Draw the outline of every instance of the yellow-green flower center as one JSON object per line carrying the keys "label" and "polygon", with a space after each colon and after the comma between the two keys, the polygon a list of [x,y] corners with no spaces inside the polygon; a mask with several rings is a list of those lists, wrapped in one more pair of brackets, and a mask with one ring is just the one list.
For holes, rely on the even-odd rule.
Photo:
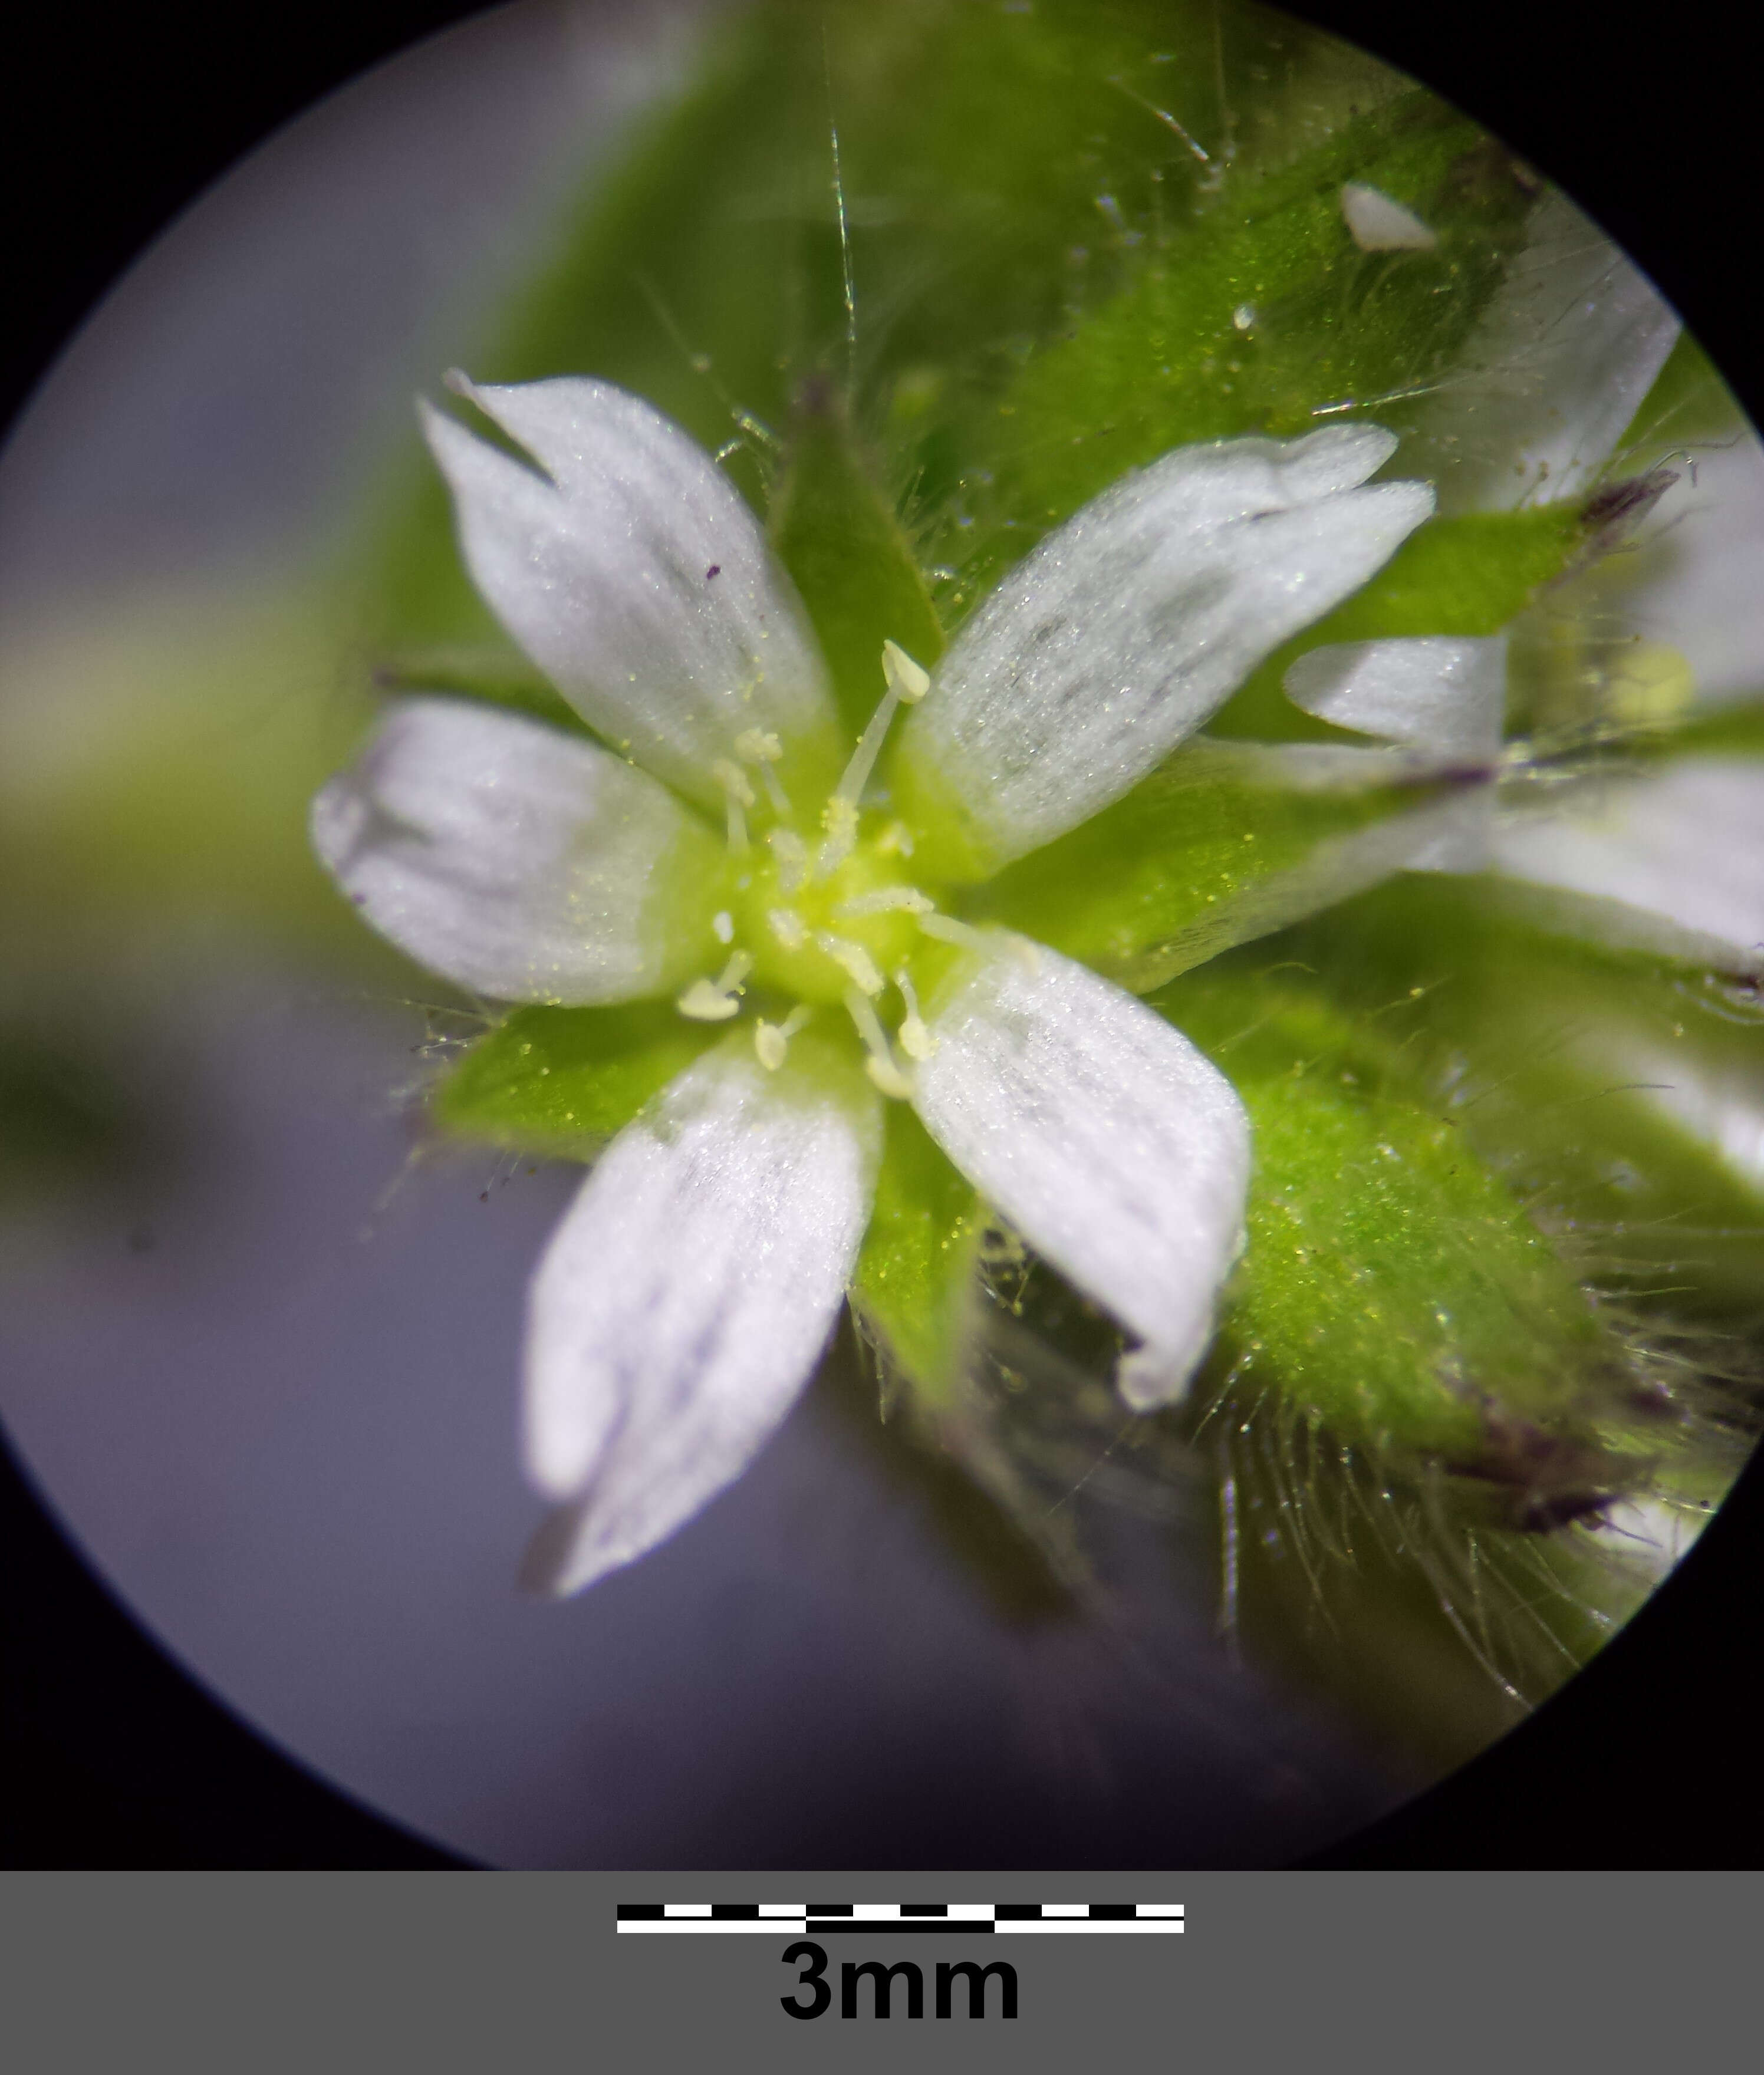
{"label": "yellow-green flower center", "polygon": [[765,1011],[755,1022],[755,1051],[768,1071],[783,1065],[791,1036],[818,1009],[843,1009],[867,1050],[871,1079],[887,1095],[906,1096],[912,1062],[929,1057],[935,1045],[920,1013],[917,978],[940,962],[939,944],[973,935],[963,924],[938,913],[936,898],[909,876],[914,842],[906,826],[883,811],[864,812],[860,801],[895,710],[923,697],[930,680],[892,642],[883,654],[888,691],[839,781],[812,823],[794,810],[776,781],[776,738],[753,732],[736,743],[737,756],[714,767],[726,797],[729,867],[723,905],[710,917],[711,934],[727,949],[721,971],[695,980],[677,998],[682,1016],[717,1022],[739,1017],[751,988]]}

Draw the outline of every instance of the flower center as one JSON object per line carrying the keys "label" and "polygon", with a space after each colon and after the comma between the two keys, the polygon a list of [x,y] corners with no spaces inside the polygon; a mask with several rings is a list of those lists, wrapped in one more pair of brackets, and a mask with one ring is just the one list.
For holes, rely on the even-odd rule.
{"label": "flower center", "polygon": [[[913,841],[905,825],[861,801],[895,712],[925,695],[929,676],[892,641],[882,653],[887,690],[834,790],[811,820],[784,797],[772,768],[779,755],[776,738],[752,732],[736,743],[737,758],[714,767],[725,795],[733,891],[729,905],[713,918],[714,934],[729,950],[720,974],[694,980],[677,999],[680,1013],[693,1020],[726,1021],[739,1016],[749,988],[785,997],[791,1007],[779,1021],[757,1020],[754,1042],[760,1062],[773,1071],[785,1062],[789,1038],[819,1009],[843,1009],[864,1045],[870,1078],[884,1094],[902,1099],[910,1093],[910,1063],[929,1056],[935,1044],[920,1014],[913,967],[928,942],[969,934],[963,926],[938,913],[934,900],[908,877]],[[764,830],[749,830],[748,812],[757,810]],[[892,1038],[883,1015],[899,1019]]]}

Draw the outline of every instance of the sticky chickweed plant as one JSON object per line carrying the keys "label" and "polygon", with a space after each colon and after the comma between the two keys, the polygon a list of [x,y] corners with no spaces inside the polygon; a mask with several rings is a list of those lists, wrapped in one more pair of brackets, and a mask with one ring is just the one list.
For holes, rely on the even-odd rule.
{"label": "sticky chickweed plant", "polygon": [[484,365],[421,407],[432,468],[371,565],[384,708],[311,818],[317,855],[366,922],[463,997],[420,1100],[433,1133],[587,1168],[532,1278],[524,1361],[526,1464],[555,1510],[528,1559],[531,1582],[567,1593],[644,1555],[740,1475],[810,1383],[847,1310],[880,1405],[1081,1600],[1098,1582],[1075,1495],[1179,1516],[1183,1588],[1212,1599],[1228,1638],[1372,1700],[1439,1749],[1468,1749],[1567,1675],[1639,1601],[1723,1493],[1752,1437],[1762,1195],[1757,983],[1764,968],[1764,739],[1744,706],[1704,712],[1684,661],[1624,622],[1624,576],[1726,407],[1720,386],[1644,280],[1530,168],[1429,93],[1281,16],[1210,5],[768,6],[735,21],[699,87],[603,181]]}

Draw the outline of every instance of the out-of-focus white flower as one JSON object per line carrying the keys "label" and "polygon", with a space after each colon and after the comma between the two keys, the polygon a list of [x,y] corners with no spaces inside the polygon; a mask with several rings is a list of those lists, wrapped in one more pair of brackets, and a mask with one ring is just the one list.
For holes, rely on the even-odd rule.
{"label": "out-of-focus white flower", "polygon": [[[1465,364],[1424,416],[1415,443],[1441,462],[1440,501],[1444,510],[1501,509],[1592,493],[1679,334],[1675,315],[1611,242],[1559,196],[1541,204],[1529,243],[1484,318]],[[1764,760],[1688,754],[1657,765],[1601,770],[1533,804],[1502,809],[1485,798],[1478,828],[1460,818],[1450,838],[1410,860],[1417,867],[1493,872],[1536,893],[1559,926],[1601,942],[1655,952],[1754,982],[1764,977]],[[1407,640],[1317,647],[1288,671],[1285,688],[1300,708],[1348,729],[1448,755],[1493,758],[1502,738],[1505,698],[1505,639]],[[1632,1090],[1752,1189],[1764,1195],[1764,1104],[1758,1085],[1681,1047],[1669,1054],[1618,1020],[1573,1036],[1572,1050]]]}
{"label": "out-of-focus white flower", "polygon": [[[559,1226],[532,1282],[526,1357],[526,1460],[536,1485],[568,1509],[545,1540],[547,1584],[569,1592],[653,1547],[739,1474],[799,1394],[829,1339],[868,1219],[887,1098],[909,1102],[948,1156],[1044,1257],[1112,1315],[1134,1342],[1116,1377],[1126,1403],[1145,1410],[1179,1399],[1210,1340],[1216,1296],[1240,1246],[1250,1149],[1246,1116],[1228,1082],[1184,1038],[1124,990],[1054,951],[951,913],[969,886],[1116,801],[1201,725],[1265,656],[1363,583],[1433,507],[1423,483],[1367,483],[1397,441],[1372,425],[1181,449],[1119,483],[1046,540],[985,600],[931,673],[889,643],[881,661],[884,695],[855,752],[843,755],[821,656],[801,606],[746,505],[687,436],[637,398],[592,380],[462,390],[532,459],[523,461],[425,410],[474,580],[507,627],[607,748],[505,711],[434,698],[398,703],[356,764],[321,792],[311,821],[317,854],[371,924],[424,965],[467,988],[505,1000],[590,1005],[671,996],[685,1019],[731,1026],[608,1145]],[[867,803],[872,770],[899,709],[892,806]],[[1272,926],[1249,901],[1240,934]]]}

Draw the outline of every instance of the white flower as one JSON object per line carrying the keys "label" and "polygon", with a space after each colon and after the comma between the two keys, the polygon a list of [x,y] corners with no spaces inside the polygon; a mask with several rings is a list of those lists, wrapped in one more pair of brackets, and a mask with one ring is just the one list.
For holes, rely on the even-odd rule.
{"label": "white flower", "polygon": [[[530,466],[425,408],[427,437],[454,493],[465,557],[482,594],[607,748],[490,706],[420,698],[394,706],[359,761],[318,796],[311,824],[318,855],[372,924],[422,963],[466,988],[511,1002],[594,1004],[671,996],[688,1021],[731,1027],[608,1145],[559,1226],[532,1282],[525,1368],[525,1455],[534,1481],[566,1509],[545,1539],[546,1583],[569,1592],[653,1547],[736,1477],[786,1414],[830,1338],[868,1218],[888,1098],[905,1101],[988,1200],[1132,1338],[1117,1387],[1140,1410],[1178,1400],[1210,1340],[1215,1300],[1240,1245],[1251,1148],[1245,1114],[1226,1079],[1165,1021],[1112,981],[1021,937],[959,919],[960,891],[1117,799],[1193,733],[1268,652],[1361,585],[1433,507],[1424,483],[1367,484],[1397,442],[1370,425],[1178,449],[1117,484],[1041,544],[976,611],[932,673],[888,644],[876,718],[847,758],[814,636],[748,508],[696,445],[644,402],[597,381],[565,379],[464,392],[530,457]],[[901,706],[883,812],[866,790]],[[1258,909],[1236,934],[1273,926]],[[773,1013],[747,1020],[749,993]]]}
{"label": "white flower", "polygon": [[[1764,977],[1764,767],[1756,757],[1696,754],[1605,770],[1532,804],[1497,809],[1492,793],[1410,865],[1490,873],[1528,889],[1538,911],[1574,934],[1671,958],[1754,984]],[[1526,252],[1491,304],[1459,375],[1416,432],[1416,445],[1441,458],[1440,503],[1447,511],[1501,509],[1591,494],[1679,336],[1679,321],[1642,275],[1565,199],[1553,195],[1540,207]],[[1429,743],[1438,753],[1491,761],[1501,744],[1506,693],[1505,637],[1398,640],[1314,648],[1287,672],[1286,692],[1303,710],[1385,742]],[[1679,1046],[1670,1052],[1618,1016],[1568,1041],[1591,1068],[1625,1083],[1754,1190],[1764,1189],[1764,1115],[1755,1077]],[[1672,675],[1674,697],[1689,691],[1689,669],[1667,649],[1643,652],[1644,666]],[[1644,682],[1633,702],[1644,719],[1658,689]],[[1747,450],[1750,466],[1764,470],[1755,438]]]}

